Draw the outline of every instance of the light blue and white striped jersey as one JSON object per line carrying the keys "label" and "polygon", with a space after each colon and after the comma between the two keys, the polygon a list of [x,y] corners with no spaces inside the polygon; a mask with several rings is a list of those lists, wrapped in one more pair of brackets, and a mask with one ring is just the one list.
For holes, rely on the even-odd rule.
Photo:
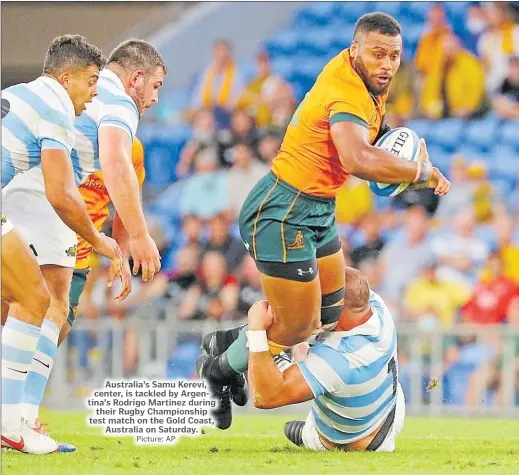
{"label": "light blue and white striped jersey", "polygon": [[89,175],[100,170],[98,138],[98,130],[105,126],[118,127],[126,132],[133,144],[139,120],[138,108],[132,98],[127,94],[121,81],[115,73],[106,68],[101,71],[98,83],[98,95],[87,106],[86,110],[76,120],[75,128],[76,138],[75,145],[71,155],[77,184],[81,184]]}
{"label": "light blue and white striped jersey", "polygon": [[2,186],[6,186],[13,178],[17,174],[36,167],[41,167],[41,150],[56,149],[63,150],[70,154],[74,143],[74,127],[75,113],[73,104],[66,90],[54,78],[42,76],[33,81],[9,87],[2,91]]}
{"label": "light blue and white striped jersey", "polygon": [[318,431],[328,440],[342,444],[354,442],[370,434],[385,419],[396,404],[397,385],[397,334],[391,314],[380,296],[371,291],[370,296],[370,304],[373,314],[367,322],[351,330],[326,332],[319,335],[316,345],[311,348],[306,358],[298,364],[315,397],[312,407],[312,411]]}

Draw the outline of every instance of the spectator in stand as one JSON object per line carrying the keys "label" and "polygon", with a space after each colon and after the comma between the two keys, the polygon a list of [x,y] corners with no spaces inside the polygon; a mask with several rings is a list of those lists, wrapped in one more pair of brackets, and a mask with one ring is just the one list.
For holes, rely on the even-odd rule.
{"label": "spectator in stand", "polygon": [[463,48],[458,37],[450,33],[442,35],[443,60],[436,65],[430,67],[425,77],[420,104],[423,114],[428,118],[434,120],[451,117],[466,118],[477,112],[481,107],[485,92],[485,80],[482,66],[477,57]]}
{"label": "spectator in stand", "polygon": [[240,288],[237,309],[237,318],[246,318],[250,307],[256,302],[265,298],[261,285],[261,277],[259,272],[252,257],[248,253],[242,264],[241,272],[241,276],[239,280],[239,284]]}
{"label": "spectator in stand", "polygon": [[479,39],[486,30],[488,26],[486,14],[481,4],[470,4],[466,10],[465,23],[468,34],[465,39],[467,48],[473,53],[477,53],[477,46]]}
{"label": "spectator in stand", "polygon": [[453,186],[448,195],[441,197],[437,210],[434,217],[442,224],[450,222],[455,214],[470,209],[473,205],[472,199],[475,187],[475,183],[469,179],[468,172],[468,166],[463,156],[456,154],[451,159],[449,171],[449,178]]}
{"label": "spectator in stand", "polygon": [[417,47],[415,58],[415,64],[418,72],[426,76],[433,70],[440,68],[443,63],[444,54],[443,49],[443,40],[446,35],[450,34],[451,30],[450,26],[447,24],[445,6],[441,3],[436,3],[430,7],[427,17],[427,23],[425,27],[426,31],[420,40]]}
{"label": "spectator in stand", "polygon": [[213,113],[207,109],[201,109],[195,113],[192,131],[192,138],[181,151],[180,158],[177,167],[176,173],[177,177],[183,177],[193,172],[196,161],[197,153],[208,150],[215,154],[218,152],[218,147],[215,123]]}
{"label": "spectator in stand", "polygon": [[367,182],[351,175],[340,189],[336,199],[336,218],[338,224],[352,224],[373,211],[374,207],[374,203],[373,194],[369,188]]}
{"label": "spectator in stand", "polygon": [[233,48],[230,42],[220,39],[215,42],[213,46],[213,61],[201,73],[196,83],[194,88],[191,102],[192,112],[202,108],[207,109],[221,109],[229,111],[235,108],[238,99],[243,90],[244,84],[243,79],[234,60],[233,53]]}
{"label": "spectator in stand", "polygon": [[219,321],[232,319],[235,313],[238,299],[239,290],[236,278],[234,276],[227,273],[226,261],[222,254],[216,251],[209,251],[203,256],[197,282],[189,288],[179,308],[178,317],[181,320],[198,320],[213,319]]}
{"label": "spectator in stand", "polygon": [[438,278],[437,271],[438,263],[435,258],[431,258],[423,269],[420,276],[409,284],[405,292],[404,299],[404,308],[403,313],[406,319],[415,322],[424,328],[431,329],[441,327],[446,328],[450,328],[456,321],[457,314],[461,306],[467,301],[470,296],[470,291],[454,282],[441,279]]}
{"label": "spectator in stand", "polygon": [[230,228],[230,223],[228,218],[225,213],[220,213],[208,221],[209,234],[209,238],[207,242],[201,246],[201,252],[202,256],[210,252],[216,251],[224,257],[226,265],[226,269],[232,274],[243,260],[246,250],[241,240],[238,239],[231,235]]}
{"label": "spectator in stand", "polygon": [[439,200],[439,196],[434,193],[434,190],[430,189],[422,189],[420,190],[407,190],[395,197],[392,202],[392,206],[396,208],[406,208],[419,205],[425,208],[429,217],[432,217],[438,208]]}
{"label": "spectator in stand", "polygon": [[498,89],[497,94],[493,96],[492,101],[493,110],[504,120],[512,120],[519,119],[519,57],[514,56],[509,59],[507,76]]}
{"label": "spectator in stand", "polygon": [[183,216],[190,215],[203,220],[211,218],[224,211],[228,208],[227,195],[227,172],[222,170],[218,170],[218,158],[209,148],[198,153],[195,165],[195,174],[186,179],[180,203],[180,209]]}
{"label": "spectator in stand", "polygon": [[488,24],[488,29],[480,38],[478,42],[478,51],[479,55],[482,59],[486,75],[486,87],[488,93],[494,94],[506,78],[510,56],[519,56],[519,26],[514,23],[512,14],[509,6],[507,2],[487,2],[484,7]]}
{"label": "spectator in stand", "polygon": [[238,143],[248,145],[252,150],[254,155],[258,156],[258,149],[259,135],[253,119],[249,116],[247,112],[243,110],[235,110],[232,116],[231,128],[223,130],[218,133],[219,155],[221,166],[230,168],[233,164],[232,149]]}
{"label": "spectator in stand", "polygon": [[494,220],[494,227],[497,238],[497,251],[500,255],[503,263],[503,275],[511,279],[519,285],[519,245],[513,242],[513,233],[514,231],[513,224],[510,217],[506,215],[501,215]]}
{"label": "spectator in stand", "polygon": [[273,160],[277,155],[281,146],[282,140],[279,136],[273,134],[269,134],[262,138],[258,146],[259,156],[260,160],[264,163],[271,168]]}
{"label": "spectator in stand", "polygon": [[391,92],[388,97],[386,105],[386,118],[388,123],[393,127],[397,127],[404,126],[407,121],[412,118],[415,112],[416,98],[416,72],[413,63],[407,60],[402,56],[400,66],[397,74],[393,78],[391,84]]}
{"label": "spectator in stand", "polygon": [[263,51],[256,55],[257,76],[246,88],[239,99],[237,108],[245,110],[251,116],[255,119],[257,126],[261,128],[268,127],[272,122],[272,112],[276,107],[276,103],[280,97],[288,94],[291,101],[294,102],[293,92],[290,84],[285,81],[279,76],[273,73],[270,68],[270,60],[267,52]]}
{"label": "spectator in stand", "polygon": [[376,292],[379,293],[383,277],[383,270],[381,260],[376,258],[368,258],[360,261],[358,268],[358,270],[364,274],[369,283],[371,289]]}
{"label": "spectator in stand", "polygon": [[504,275],[503,261],[499,253],[492,253],[488,258],[484,274],[482,278],[475,287],[471,297],[467,303],[461,308],[463,323],[474,323],[484,325],[500,324],[506,321],[509,312],[512,306],[517,304],[519,297],[519,285]]}
{"label": "spectator in stand", "polygon": [[361,226],[364,236],[364,243],[360,246],[354,249],[350,254],[350,256],[353,267],[358,268],[364,260],[368,259],[373,260],[378,258],[384,245],[384,242],[380,234],[381,229],[380,222],[380,217],[376,213],[372,213],[363,219]]}
{"label": "spectator in stand", "polygon": [[430,251],[428,235],[429,227],[426,210],[421,206],[415,206],[407,209],[405,213],[403,233],[399,233],[389,242],[384,246],[381,256],[384,277],[381,286],[381,292],[388,306],[393,310],[398,311],[404,290],[408,282],[418,275],[425,264]]}
{"label": "spectator in stand", "polygon": [[483,161],[474,161],[469,166],[467,172],[474,186],[472,201],[475,213],[476,222],[480,224],[490,223],[493,218],[502,206],[501,206],[503,199],[501,192],[490,180],[488,176],[488,171],[487,164]]}
{"label": "spectator in stand", "polygon": [[245,144],[238,143],[231,150],[230,158],[233,164],[228,173],[228,185],[227,183],[229,210],[233,220],[236,220],[243,204],[250,191],[256,184],[269,170],[268,166],[254,157],[251,149]]}
{"label": "spectator in stand", "polygon": [[476,222],[475,218],[475,214],[473,210],[465,210],[458,213],[453,224],[453,229],[447,232],[442,233],[435,237],[431,242],[430,251],[438,260],[439,265],[438,272],[439,279],[455,282],[469,289],[473,287],[477,277],[477,273],[485,263],[489,253],[489,248],[485,243],[474,235]]}

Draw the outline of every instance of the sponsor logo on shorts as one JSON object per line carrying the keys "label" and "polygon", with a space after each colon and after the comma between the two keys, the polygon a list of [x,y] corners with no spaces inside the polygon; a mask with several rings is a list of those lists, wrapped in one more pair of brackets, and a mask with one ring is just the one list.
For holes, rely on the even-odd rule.
{"label": "sponsor logo on shorts", "polygon": [[70,247],[66,250],[65,251],[66,255],[70,257],[76,257],[77,251],[77,245],[75,245]]}
{"label": "sponsor logo on shorts", "polygon": [[247,251],[249,251],[250,246],[248,242],[244,241],[244,245]]}
{"label": "sponsor logo on shorts", "polygon": [[293,250],[302,249],[305,247],[304,242],[304,236],[301,230],[298,230],[295,239],[293,243],[287,246],[288,250]]}
{"label": "sponsor logo on shorts", "polygon": [[5,224],[6,222],[7,224],[7,218],[5,214],[3,212],[1,215],[1,225]]}
{"label": "sponsor logo on shorts", "polygon": [[306,270],[306,271],[302,269],[297,269],[297,272],[299,276],[304,276],[302,275],[308,274],[313,275],[315,271],[313,271],[315,270],[311,267]]}

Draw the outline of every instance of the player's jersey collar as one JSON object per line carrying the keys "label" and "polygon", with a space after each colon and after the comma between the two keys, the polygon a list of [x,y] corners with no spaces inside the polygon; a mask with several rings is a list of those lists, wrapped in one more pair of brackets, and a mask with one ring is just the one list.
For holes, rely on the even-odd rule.
{"label": "player's jersey collar", "polygon": [[41,76],[35,80],[40,81],[46,85],[57,95],[64,107],[68,114],[73,118],[75,117],[75,111],[73,103],[69,95],[64,87],[55,79],[51,77],[47,76]]}

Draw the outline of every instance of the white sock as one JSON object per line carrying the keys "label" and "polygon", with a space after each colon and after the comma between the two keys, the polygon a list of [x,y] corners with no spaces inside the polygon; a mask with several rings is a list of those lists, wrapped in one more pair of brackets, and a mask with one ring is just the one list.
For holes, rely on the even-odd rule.
{"label": "white sock", "polygon": [[23,407],[23,417],[33,424],[38,417],[39,408],[42,401],[47,383],[50,376],[56,355],[59,332],[59,328],[51,321],[45,319],[42,325],[40,337],[35,351],[32,360],[29,373],[26,380],[22,399]]}
{"label": "white sock", "polygon": [[39,327],[21,321],[13,317],[8,317],[1,336],[2,340],[2,433],[8,433],[20,427],[22,415],[22,404],[24,387],[30,369],[41,331]]}

